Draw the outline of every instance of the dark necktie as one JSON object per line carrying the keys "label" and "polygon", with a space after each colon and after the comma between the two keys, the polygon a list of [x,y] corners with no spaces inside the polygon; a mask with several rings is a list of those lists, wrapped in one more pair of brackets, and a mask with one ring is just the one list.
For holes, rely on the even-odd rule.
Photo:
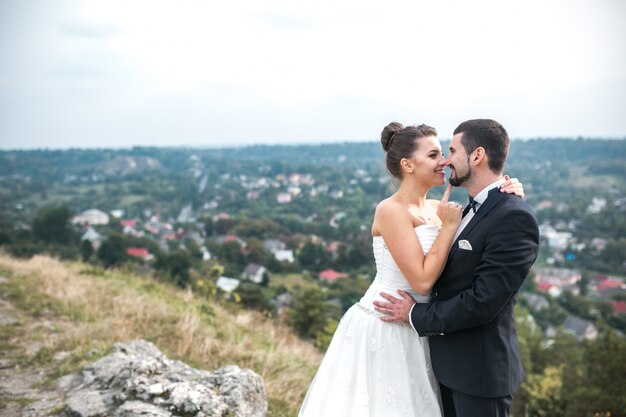
{"label": "dark necktie", "polygon": [[462,216],[465,217],[471,208],[474,213],[476,212],[476,206],[477,202],[474,200],[472,196],[469,196],[469,201],[468,205],[464,208]]}

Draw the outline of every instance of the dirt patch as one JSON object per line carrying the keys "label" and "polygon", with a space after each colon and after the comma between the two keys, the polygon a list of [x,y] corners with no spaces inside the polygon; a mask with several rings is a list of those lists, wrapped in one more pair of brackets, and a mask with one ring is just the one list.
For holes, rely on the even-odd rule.
{"label": "dirt patch", "polygon": [[[50,371],[49,367],[29,365],[45,344],[35,339],[42,336],[41,329],[51,332],[52,323],[49,318],[42,320],[16,308],[10,300],[10,292],[4,290],[4,284],[9,284],[10,278],[0,275],[0,417],[36,417],[51,416],[50,411],[60,402],[60,398],[54,390],[46,388],[46,382]],[[35,333],[34,328],[40,329]]]}

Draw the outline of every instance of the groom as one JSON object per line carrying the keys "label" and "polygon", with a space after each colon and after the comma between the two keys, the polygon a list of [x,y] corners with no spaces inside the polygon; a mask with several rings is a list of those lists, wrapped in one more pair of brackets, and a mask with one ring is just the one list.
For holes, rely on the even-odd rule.
{"label": "groom", "polygon": [[493,417],[508,416],[513,393],[523,380],[523,372],[514,320],[515,297],[537,256],[539,235],[536,219],[524,201],[518,197],[498,191],[509,146],[509,138],[503,126],[494,120],[478,119],[464,122],[457,127],[452,138],[446,163],[451,169],[450,183],[454,186],[463,186],[469,191],[470,201],[458,230],[444,270],[432,290],[430,303],[418,304],[406,293],[400,292],[401,300],[384,293],[380,294],[390,303],[374,302],[378,311],[387,315],[383,320],[390,322],[409,322],[420,336],[428,336],[434,373],[440,383],[441,395],[445,417]]}

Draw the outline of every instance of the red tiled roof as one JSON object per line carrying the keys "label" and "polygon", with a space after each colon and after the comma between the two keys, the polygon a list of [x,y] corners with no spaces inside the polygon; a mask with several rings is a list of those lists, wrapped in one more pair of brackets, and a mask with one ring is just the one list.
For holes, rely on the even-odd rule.
{"label": "red tiled roof", "polygon": [[134,256],[141,257],[145,258],[149,256],[149,253],[148,249],[144,248],[128,248],[127,250],[127,254],[131,256]]}
{"label": "red tiled roof", "polygon": [[605,275],[598,274],[593,277],[593,280],[598,283],[602,282],[608,279],[608,277],[609,276]]}
{"label": "red tiled roof", "polygon": [[325,269],[319,273],[319,278],[322,279],[330,281],[334,281],[340,278],[343,278],[348,276],[348,274],[342,273],[339,272],[333,269]]}
{"label": "red tiled roof", "polygon": [[333,241],[327,245],[327,251],[337,251],[340,247],[342,244],[341,242],[337,241]]}
{"label": "red tiled roof", "polygon": [[626,301],[616,301],[612,303],[613,307],[613,310],[614,314],[622,314],[626,313]]}
{"label": "red tiled roof", "polygon": [[624,284],[622,281],[614,279],[606,279],[598,284],[597,289],[599,291],[603,291],[621,288]]}

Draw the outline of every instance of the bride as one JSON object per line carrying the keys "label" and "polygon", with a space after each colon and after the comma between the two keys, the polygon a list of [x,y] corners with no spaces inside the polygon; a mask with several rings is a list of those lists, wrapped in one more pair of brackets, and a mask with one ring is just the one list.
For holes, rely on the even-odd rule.
{"label": "bride", "polygon": [[[430,291],[443,269],[457,229],[461,221],[462,209],[458,203],[448,202],[451,186],[447,187],[441,201],[426,199],[429,188],[445,184],[445,161],[435,128],[424,125],[406,127],[394,122],[385,127],[381,135],[381,142],[386,155],[386,167],[390,174],[401,182],[398,190],[390,197],[380,202],[376,208],[372,226],[373,248],[377,271],[376,277],[363,297],[344,314],[322,362],[309,388],[299,413],[299,417],[394,417],[398,416],[441,417],[438,384],[431,369],[428,342],[425,337],[419,337],[410,326],[397,323],[384,323],[378,318],[382,315],[374,310],[372,301],[384,301],[379,292],[395,293],[398,289],[406,291],[418,302],[428,302]],[[514,179],[505,181],[500,190],[523,195],[520,183]]]}

